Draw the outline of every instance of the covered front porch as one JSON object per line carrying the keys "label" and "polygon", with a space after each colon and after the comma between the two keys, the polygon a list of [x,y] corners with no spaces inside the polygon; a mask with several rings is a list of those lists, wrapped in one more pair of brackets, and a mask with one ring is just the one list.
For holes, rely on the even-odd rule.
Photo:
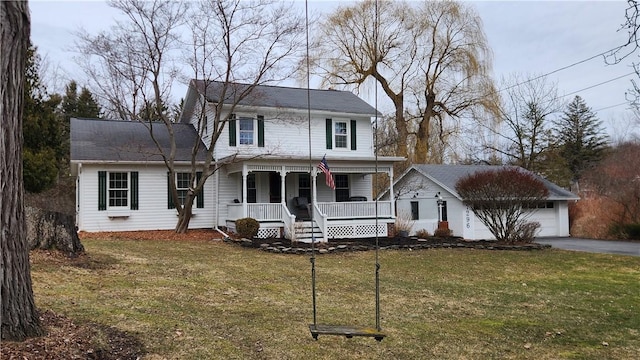
{"label": "covered front porch", "polygon": [[229,230],[235,231],[235,220],[249,216],[259,221],[261,225],[258,237],[285,237],[292,240],[305,242],[316,241],[325,241],[335,238],[365,238],[388,235],[388,224],[395,222],[394,201],[393,197],[387,201],[375,201],[373,194],[373,175],[377,173],[386,174],[393,185],[393,162],[396,158],[379,159],[335,160],[327,159],[335,182],[335,190],[328,186],[325,181],[325,174],[318,169],[319,159],[313,161],[298,159],[279,160],[257,159],[244,161],[227,166],[226,173],[230,196],[227,202],[220,198],[220,213],[224,214],[225,224]]}

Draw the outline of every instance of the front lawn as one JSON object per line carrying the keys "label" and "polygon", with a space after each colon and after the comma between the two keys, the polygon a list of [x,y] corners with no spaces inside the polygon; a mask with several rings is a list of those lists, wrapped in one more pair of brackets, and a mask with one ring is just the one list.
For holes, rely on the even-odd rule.
{"label": "front lawn", "polygon": [[[387,336],[380,344],[371,338],[320,337],[317,342],[312,339],[307,325],[313,321],[309,256],[300,255],[280,255],[213,241],[167,241],[84,238],[83,242],[88,255],[80,261],[70,262],[38,255],[33,258],[32,274],[37,305],[40,310],[49,310],[79,322],[94,322],[133,334],[141,341],[146,351],[145,359],[526,359],[633,359],[640,354],[640,258],[550,250],[530,251],[500,251],[457,249],[381,251],[381,325]],[[322,255],[317,257],[318,322],[322,324],[375,326],[375,251]]]}

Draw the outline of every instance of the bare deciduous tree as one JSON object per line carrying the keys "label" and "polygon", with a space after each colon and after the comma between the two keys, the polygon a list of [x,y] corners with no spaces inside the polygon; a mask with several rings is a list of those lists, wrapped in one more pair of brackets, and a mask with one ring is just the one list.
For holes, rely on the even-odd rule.
{"label": "bare deciduous tree", "polygon": [[550,84],[542,77],[530,77],[524,80],[515,75],[507,84],[505,94],[500,108],[501,122],[500,126],[491,129],[499,140],[494,143],[485,145],[490,149],[506,157],[508,163],[536,172],[541,170],[545,153],[551,149],[554,144],[551,137],[551,121],[550,116],[559,112],[563,105],[557,94],[556,84]]}
{"label": "bare deciduous tree", "polygon": [[43,332],[35,306],[30,272],[29,247],[27,243],[24,202],[24,191],[22,179],[22,138],[23,96],[26,61],[30,30],[30,18],[27,2],[17,1],[2,1],[0,5],[0,57],[1,61],[0,104],[0,184],[0,228],[1,262],[0,266],[1,278],[1,340],[22,340],[28,337],[40,336]]}
{"label": "bare deciduous tree", "polygon": [[[112,105],[112,111],[124,118],[139,120],[146,125],[169,172],[170,191],[173,199],[179,199],[176,183],[176,143],[168,94],[178,74],[174,64],[176,51],[186,58],[192,70],[190,85],[201,95],[193,113],[182,113],[183,118],[196,119],[194,125],[204,141],[206,149],[202,149],[199,141],[192,146],[190,171],[192,183],[183,202],[175,201],[178,218],[175,230],[180,233],[188,231],[194,201],[210,176],[225,163],[232,162],[235,158],[214,159],[215,146],[236,106],[250,97],[261,96],[254,91],[257,85],[273,83],[288,77],[294,67],[286,62],[301,49],[304,24],[302,17],[290,11],[291,5],[269,0],[251,2],[236,0],[218,0],[189,3],[170,1],[155,1],[120,0],[110,3],[125,15],[127,20],[119,23],[117,27],[95,37],[86,34],[80,37],[80,50],[98,58],[97,63],[88,63],[84,65],[89,75],[106,80],[101,89]],[[170,147],[165,149],[155,138],[153,127],[164,126],[169,135]],[[206,160],[197,162],[197,154],[204,150],[207,154]],[[178,29],[189,35],[178,42]]]}
{"label": "bare deciduous tree", "polygon": [[316,70],[326,83],[360,89],[369,79],[374,79],[395,107],[395,126],[398,137],[396,154],[411,159],[417,163],[424,163],[434,158],[431,154],[433,139],[431,135],[434,131],[443,143],[450,131],[457,131],[458,126],[448,126],[445,119],[456,119],[475,110],[475,116],[485,111],[494,112],[496,101],[492,101],[496,93],[489,75],[491,64],[491,55],[479,16],[470,6],[456,2],[425,2],[412,6],[404,2],[382,2],[364,1],[357,4],[339,8],[323,22],[313,47],[314,52],[311,56]]}

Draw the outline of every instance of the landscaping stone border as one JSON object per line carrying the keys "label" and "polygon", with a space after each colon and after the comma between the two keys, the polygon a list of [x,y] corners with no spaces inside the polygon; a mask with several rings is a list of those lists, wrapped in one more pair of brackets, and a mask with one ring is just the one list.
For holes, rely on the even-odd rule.
{"label": "landscaping stone border", "polygon": [[[547,249],[551,248],[551,245],[534,243],[520,244],[511,245],[507,244],[499,244],[494,241],[466,241],[453,238],[451,241],[435,241],[427,239],[415,239],[415,243],[405,243],[380,245],[380,250],[407,250],[407,251],[446,248],[461,248],[483,250],[498,250],[527,251]],[[306,254],[310,255],[314,250],[307,244],[303,247],[299,247],[287,244],[281,241],[261,241],[262,239],[238,239],[224,238],[225,242],[246,247],[256,248],[263,251],[280,254]],[[320,243],[315,246],[315,254],[326,254],[344,252],[367,251],[375,250],[375,245],[363,243],[355,245],[354,241],[349,241],[348,244],[342,244]]]}

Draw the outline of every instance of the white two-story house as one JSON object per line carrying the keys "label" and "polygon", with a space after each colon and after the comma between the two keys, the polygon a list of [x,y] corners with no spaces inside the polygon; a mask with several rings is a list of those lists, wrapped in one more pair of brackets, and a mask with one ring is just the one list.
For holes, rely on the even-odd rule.
{"label": "white two-story house", "polygon": [[[372,119],[377,115],[376,110],[351,92],[332,90],[312,90],[274,86],[258,86],[239,101],[233,98],[248,86],[195,80],[190,83],[179,123],[174,125],[184,133],[176,145],[182,150],[175,160],[186,165],[190,155],[187,149],[196,141],[202,141],[204,147],[210,145],[216,106],[221,105],[224,129],[213,146],[213,164],[219,168],[208,180],[202,194],[198,194],[198,206],[194,206],[191,228],[221,228],[234,231],[237,218],[252,217],[261,222],[259,237],[293,237],[300,241],[309,241],[312,234],[318,242],[334,238],[363,238],[388,235],[388,225],[394,222],[394,199],[376,202],[373,196],[373,173],[386,173],[393,183],[393,164],[403,158],[375,156]],[[175,210],[167,190],[167,172],[158,156],[142,156],[140,149],[149,146],[149,133],[140,123],[102,120],[72,120],[71,164],[78,179],[78,228],[85,231],[102,231],[172,229],[175,225]],[[127,178],[128,199],[114,202],[111,196],[117,193],[117,188],[111,188],[113,175],[118,179]],[[326,176],[318,167],[323,157],[330,169],[335,189],[327,185]],[[127,123],[126,140],[112,139],[105,132],[119,130],[123,123]],[[101,140],[92,139],[88,124],[98,124]],[[131,155],[124,156],[125,145],[134,150]],[[208,126],[198,127],[198,120],[207,120]],[[119,151],[113,150],[120,140]]]}

